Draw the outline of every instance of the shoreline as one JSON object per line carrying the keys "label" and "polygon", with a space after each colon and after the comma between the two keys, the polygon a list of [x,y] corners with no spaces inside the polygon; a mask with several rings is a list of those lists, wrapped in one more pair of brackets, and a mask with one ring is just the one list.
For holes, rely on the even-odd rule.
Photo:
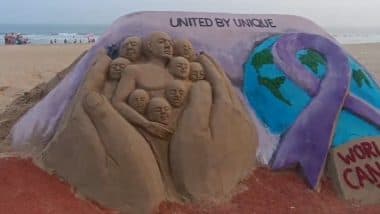
{"label": "shoreline", "polygon": [[44,47],[49,46],[91,46],[96,43],[75,43],[77,44],[71,43],[65,44],[61,43],[53,44],[48,43],[46,44],[30,44],[14,45],[10,45],[6,44],[8,45],[2,44],[1,43],[0,48],[5,47],[22,47],[39,46],[46,46]]}

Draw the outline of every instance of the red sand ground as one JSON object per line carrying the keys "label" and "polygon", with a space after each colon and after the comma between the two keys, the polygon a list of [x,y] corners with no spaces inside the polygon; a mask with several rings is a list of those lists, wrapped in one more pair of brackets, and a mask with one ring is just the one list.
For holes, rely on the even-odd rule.
{"label": "red sand ground", "polygon": [[0,213],[3,214],[109,214],[113,212],[101,208],[90,202],[76,198],[70,189],[70,186],[62,182],[55,176],[49,175],[33,165],[33,163],[29,160],[22,160],[14,158],[10,158],[6,159],[0,159]]}
{"label": "red sand ground", "polygon": [[[176,213],[179,214],[207,214],[211,213],[220,214],[248,214],[256,213],[260,214],[269,213],[283,214],[290,213],[294,214],[299,213],[309,213],[313,214],[326,213],[348,214],[352,213],[375,214],[380,213],[380,205],[366,206],[361,206],[340,200],[334,192],[331,183],[327,180],[322,181],[322,189],[320,193],[316,193],[308,188],[300,176],[291,171],[281,172],[274,173],[266,169],[255,169],[255,174],[242,183],[248,188],[234,197],[229,201],[218,205],[208,205],[207,207],[198,205],[182,205],[166,202],[161,204],[156,214]],[[9,214],[105,214],[109,214],[113,212],[103,209],[90,202],[76,198],[70,189],[70,186],[62,182],[55,176],[49,175],[33,165],[30,160],[22,160],[14,158],[0,159],[0,213]]]}
{"label": "red sand ground", "polygon": [[263,168],[255,169],[254,176],[250,177],[243,183],[248,189],[236,195],[228,202],[214,206],[210,206],[206,208],[194,205],[181,205],[167,202],[161,204],[159,209],[158,214],[170,213],[183,214],[252,214],[285,214],[289,213],[294,214],[354,214],[360,213],[367,214],[380,214],[380,205],[362,206],[344,201],[339,199],[333,189],[332,183],[326,179],[322,181],[322,186],[320,194],[308,188],[302,178],[296,173],[292,171],[278,172],[273,172]]}

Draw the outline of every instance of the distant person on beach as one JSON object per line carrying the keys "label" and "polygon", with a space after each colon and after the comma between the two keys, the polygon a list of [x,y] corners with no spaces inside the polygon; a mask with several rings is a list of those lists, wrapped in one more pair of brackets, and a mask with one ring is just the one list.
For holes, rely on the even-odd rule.
{"label": "distant person on beach", "polygon": [[56,38],[55,40],[54,38],[54,44],[58,43],[57,42]]}
{"label": "distant person on beach", "polygon": [[67,39],[65,37],[64,42],[64,44],[67,44]]}
{"label": "distant person on beach", "polygon": [[50,40],[50,44],[53,44],[53,40]]}

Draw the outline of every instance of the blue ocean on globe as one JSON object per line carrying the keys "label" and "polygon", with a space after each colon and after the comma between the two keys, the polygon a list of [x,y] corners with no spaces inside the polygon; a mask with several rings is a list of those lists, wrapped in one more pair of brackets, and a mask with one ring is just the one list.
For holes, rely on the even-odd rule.
{"label": "blue ocean on globe", "polygon": [[[267,127],[271,133],[281,136],[289,129],[303,110],[310,102],[312,98],[300,87],[287,77],[283,71],[273,62],[273,57],[271,51],[272,47],[281,36],[281,35],[268,38],[253,50],[244,66],[244,82],[242,90],[258,117]],[[373,136],[380,136],[380,129],[343,108],[339,115],[335,130],[332,146],[337,147],[341,145],[357,139]],[[376,108],[380,108],[380,88],[363,66],[362,66],[350,56],[348,56],[352,74],[350,89],[351,93],[361,98]],[[301,50],[297,52],[297,57],[309,72],[313,73],[318,78],[323,79],[327,72],[326,61],[322,55],[312,50]]]}

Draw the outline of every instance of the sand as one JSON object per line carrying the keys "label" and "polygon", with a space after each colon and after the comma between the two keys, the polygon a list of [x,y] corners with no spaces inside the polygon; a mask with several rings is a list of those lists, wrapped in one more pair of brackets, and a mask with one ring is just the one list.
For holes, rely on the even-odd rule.
{"label": "sand", "polygon": [[68,66],[84,51],[91,47],[87,43],[82,45],[40,45],[10,46],[0,46],[0,112],[4,109],[5,105],[9,103],[18,95],[30,90],[35,86],[42,82],[50,80],[54,75]]}
{"label": "sand", "polygon": [[[204,206],[192,205],[184,205],[169,203],[162,203],[156,213],[250,213],[254,212],[259,213],[311,213],[378,213],[379,205],[362,207],[356,204],[340,200],[332,188],[331,182],[324,179],[321,193],[317,193],[310,190],[300,176],[292,171],[286,171],[282,173],[275,173],[265,169],[256,169],[253,175],[245,181],[245,190],[235,196],[229,201],[217,206],[210,204]],[[0,210],[13,211],[13,213],[25,213],[27,209],[32,213],[63,213],[74,206],[78,213],[110,213],[90,203],[76,198],[74,193],[70,192],[67,184],[60,183],[57,179],[41,171],[28,161],[16,160],[0,160],[0,189],[6,194],[0,194],[0,198],[7,195],[7,200],[2,199],[5,203],[0,203]],[[30,90],[40,83],[50,80],[56,74],[68,66],[82,53],[90,47],[89,45],[29,45],[27,46],[0,46],[0,112],[8,104],[21,94]],[[372,72],[377,80],[380,80],[380,43],[370,44],[344,45],[345,49],[356,58]],[[46,196],[40,194],[44,187]],[[32,177],[37,179],[21,179],[26,177]],[[18,194],[13,194],[16,186]],[[12,169],[16,174],[9,175]],[[8,179],[11,177],[20,179]],[[23,206],[18,205],[23,202]]]}
{"label": "sand", "polygon": [[245,190],[236,194],[228,201],[216,205],[211,203],[198,205],[199,204],[182,204],[167,202],[161,203],[155,214],[177,213],[186,214],[217,214],[222,213],[227,214],[231,213],[236,214],[249,214],[253,213],[260,214],[307,214],[305,213],[316,214],[378,214],[380,205],[371,205],[363,206],[353,202],[345,201],[339,198],[334,190],[331,180],[323,177],[321,183],[321,192],[311,191],[301,176],[292,170],[278,172],[274,172],[264,168],[257,168],[252,175],[242,182]]}
{"label": "sand", "polygon": [[345,45],[344,48],[362,64],[371,72],[372,72],[379,83],[380,83],[380,43],[373,43],[369,44],[357,44]]}
{"label": "sand", "polygon": [[[49,80],[57,73],[69,65],[84,51],[90,48],[90,44],[70,44],[68,45],[37,45],[15,46],[0,46],[0,112],[4,109],[5,105],[9,103],[18,95],[31,89],[40,83]],[[380,43],[373,43],[371,44],[362,44],[344,45],[345,49],[355,57],[373,73],[376,74],[378,80],[380,80],[380,60],[378,59],[380,56]]]}
{"label": "sand", "polygon": [[17,214],[45,214],[49,213],[60,214],[64,214],[68,213],[73,214],[111,214],[115,212],[102,208],[96,204],[86,200],[84,200],[74,195],[70,185],[60,181],[56,176],[49,175],[40,169],[34,166],[30,160],[22,160],[15,158],[2,158],[0,161],[0,213]]}

